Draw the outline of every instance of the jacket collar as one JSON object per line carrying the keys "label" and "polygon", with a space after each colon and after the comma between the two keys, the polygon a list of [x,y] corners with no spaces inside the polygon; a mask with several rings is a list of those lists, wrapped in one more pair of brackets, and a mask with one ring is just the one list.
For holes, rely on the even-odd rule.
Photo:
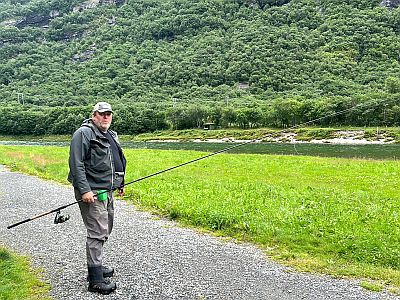
{"label": "jacket collar", "polygon": [[[85,120],[84,120],[81,126],[82,127],[88,127],[92,129],[95,132],[96,136],[101,138],[105,138],[104,136],[93,122],[91,119],[87,119]],[[119,144],[119,140],[118,142],[116,131],[115,133],[114,131],[109,129],[108,131],[117,143],[118,144]]]}
{"label": "jacket collar", "polygon": [[101,138],[105,138],[103,134],[102,134],[98,128],[93,122],[91,119],[87,119],[85,120],[84,120],[81,126],[82,127],[88,127],[92,129],[96,135],[97,137]]}

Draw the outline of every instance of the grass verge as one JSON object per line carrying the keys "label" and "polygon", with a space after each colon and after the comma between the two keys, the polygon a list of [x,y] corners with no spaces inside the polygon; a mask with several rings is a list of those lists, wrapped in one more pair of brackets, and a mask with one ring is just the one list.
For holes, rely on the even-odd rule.
{"label": "grass verge", "polygon": [[51,299],[47,294],[50,288],[48,284],[44,283],[37,278],[41,275],[36,271],[31,269],[28,258],[17,255],[0,246],[0,299],[9,300],[19,300],[23,299],[28,300],[49,300]]}

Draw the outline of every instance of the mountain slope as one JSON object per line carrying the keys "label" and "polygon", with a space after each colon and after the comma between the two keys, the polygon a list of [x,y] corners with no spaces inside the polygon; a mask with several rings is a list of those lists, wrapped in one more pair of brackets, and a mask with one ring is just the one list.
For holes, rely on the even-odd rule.
{"label": "mountain slope", "polygon": [[[97,0],[84,2],[76,0],[62,1],[0,0],[0,100],[14,106],[24,98],[24,104],[54,107],[84,105],[105,99],[117,104],[164,103],[167,107],[177,103],[191,103],[210,106],[231,104],[236,108],[252,105],[260,106],[278,100],[312,101],[313,108],[306,111],[312,115],[316,105],[330,105],[365,102],[371,99],[387,99],[400,90],[400,55],[400,13],[397,1],[337,0],[258,0],[211,0],[207,1],[169,0],[164,1],[144,0],[120,2]],[[393,116],[393,125],[398,120]]]}

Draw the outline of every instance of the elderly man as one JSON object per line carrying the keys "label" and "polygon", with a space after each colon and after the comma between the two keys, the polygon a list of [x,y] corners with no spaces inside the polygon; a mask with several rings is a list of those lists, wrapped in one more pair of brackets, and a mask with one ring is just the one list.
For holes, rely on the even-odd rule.
{"label": "elderly man", "polygon": [[76,200],[82,200],[79,205],[83,221],[87,230],[86,252],[88,272],[89,291],[104,294],[108,294],[116,289],[116,283],[105,279],[105,277],[112,277],[115,269],[103,265],[103,246],[112,231],[114,216],[114,206],[113,191],[118,189],[121,196],[124,192],[123,187],[126,161],[115,132],[109,129],[112,122],[112,110],[111,105],[105,102],[98,102],[93,109],[91,119],[85,120],[81,126],[74,134],[70,145],[69,166],[70,170],[68,179],[74,187]]}

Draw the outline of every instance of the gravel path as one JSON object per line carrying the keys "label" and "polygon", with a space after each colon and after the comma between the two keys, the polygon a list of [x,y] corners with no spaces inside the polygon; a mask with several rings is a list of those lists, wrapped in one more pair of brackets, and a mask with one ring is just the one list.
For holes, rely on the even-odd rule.
{"label": "gravel path", "polygon": [[108,264],[114,266],[116,270],[115,279],[119,289],[108,297],[87,292],[85,257],[85,229],[82,223],[77,206],[70,207],[64,211],[72,216],[68,222],[57,225],[53,224],[53,215],[46,216],[11,229],[6,229],[7,226],[26,218],[74,201],[72,188],[10,171],[0,166],[0,200],[2,204],[0,212],[0,243],[32,258],[33,265],[44,269],[45,277],[52,285],[51,295],[56,299],[166,299],[267,299],[271,300],[308,299],[400,299],[386,293],[374,293],[362,289],[356,281],[333,279],[327,276],[317,276],[294,272],[267,259],[260,250],[248,245],[239,245],[177,226],[174,222],[158,219],[150,214],[138,211],[132,206],[120,201],[116,203],[116,225],[105,250]]}

